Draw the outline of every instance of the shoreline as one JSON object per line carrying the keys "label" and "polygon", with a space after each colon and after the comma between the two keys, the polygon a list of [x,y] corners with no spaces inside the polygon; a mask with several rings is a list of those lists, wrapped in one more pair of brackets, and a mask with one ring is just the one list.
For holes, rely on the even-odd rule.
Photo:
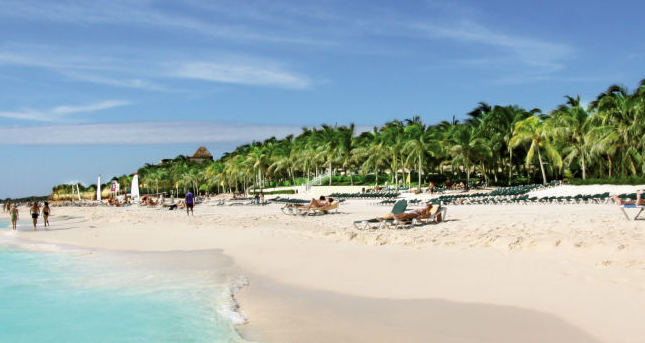
{"label": "shoreline", "polygon": [[[325,320],[343,318],[357,327],[339,323],[335,332],[376,342],[406,326],[411,333],[423,334],[434,317],[422,307],[414,308],[415,303],[442,304],[447,310],[474,304],[494,312],[490,307],[529,314],[543,314],[556,321],[546,321],[564,335],[577,332],[590,342],[633,342],[645,333],[639,324],[645,316],[645,290],[644,221],[624,222],[616,205],[449,206],[448,222],[404,231],[385,230],[360,232],[351,228],[351,221],[382,214],[388,207],[365,206],[366,202],[350,202],[341,206],[341,214],[303,218],[282,215],[276,205],[257,207],[220,207],[198,206],[195,218],[186,219],[185,213],[139,208],[57,208],[52,223],[54,230],[33,232],[21,231],[19,235],[53,243],[79,243],[84,246],[143,251],[194,250],[218,247],[250,276],[250,285],[239,293],[241,309],[249,321],[240,331],[266,339],[265,343],[281,342],[275,323],[266,322],[267,315],[291,315],[301,327],[279,324],[280,329],[303,342],[318,342],[322,334],[303,329],[323,319],[314,315],[322,304],[349,303],[372,316],[372,323],[389,323],[371,329],[364,335],[358,315],[348,318],[346,306],[329,306]],[[413,326],[391,319],[392,313],[407,313],[406,309],[414,309],[414,317],[431,319]],[[476,324],[448,316],[450,324],[466,327]],[[267,300],[273,297],[284,299],[279,309]]]}
{"label": "shoreline", "polygon": [[222,253],[220,249],[193,250],[150,251],[118,250],[58,243],[53,243],[17,237],[4,233],[0,233],[0,243],[22,250],[44,253],[60,253],[78,255],[78,263],[90,266],[100,261],[103,266],[106,262],[110,267],[149,277],[161,272],[166,279],[172,274],[176,280],[170,282],[178,282],[186,277],[195,278],[194,282],[205,282],[214,287],[209,297],[217,299],[217,307],[212,309],[214,315],[218,315],[229,323],[243,342],[247,342],[237,327],[244,324],[248,321],[242,314],[236,294],[250,283],[247,277],[230,257]]}

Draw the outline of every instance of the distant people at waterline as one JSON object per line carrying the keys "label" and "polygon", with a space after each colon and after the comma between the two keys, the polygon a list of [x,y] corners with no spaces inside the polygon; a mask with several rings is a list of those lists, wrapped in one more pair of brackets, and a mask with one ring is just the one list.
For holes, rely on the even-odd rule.
{"label": "distant people at waterline", "polygon": [[186,205],[187,215],[193,214],[194,217],[193,207],[194,209],[194,195],[192,192],[188,192],[185,196],[185,201]]}
{"label": "distant people at waterline", "polygon": [[37,224],[38,218],[40,214],[40,208],[37,202],[34,202],[30,209],[31,217],[32,217],[34,230],[37,230]]}
{"label": "distant people at waterline", "polygon": [[11,204],[10,212],[12,225],[12,229],[15,230],[16,230],[17,221],[19,218],[19,213],[18,208],[14,203],[12,206]]}
{"label": "distant people at waterline", "polygon": [[49,221],[49,217],[51,213],[51,210],[48,202],[44,202],[44,206],[42,210],[43,216],[44,225],[45,227],[50,226]]}

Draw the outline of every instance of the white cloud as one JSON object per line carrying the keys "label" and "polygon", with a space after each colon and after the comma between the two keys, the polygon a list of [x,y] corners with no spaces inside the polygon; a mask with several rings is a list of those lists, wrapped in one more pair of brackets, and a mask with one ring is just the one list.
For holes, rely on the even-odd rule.
{"label": "white cloud", "polygon": [[113,108],[128,105],[132,103],[128,101],[113,100],[109,100],[96,103],[86,105],[76,106],[59,106],[52,109],[51,112],[55,114],[69,114],[78,113],[91,112]]}
{"label": "white cloud", "polygon": [[[279,125],[205,121],[159,121],[157,122],[140,122],[62,125],[53,125],[30,127],[0,127],[0,144],[29,145],[81,145],[86,144],[129,145],[152,144],[191,143],[220,143],[224,142],[241,143],[249,143],[253,141],[260,141],[271,137],[282,138],[290,134],[297,135],[302,133],[302,125]],[[374,126],[356,126],[355,135],[365,131],[371,131]]]}
{"label": "white cloud", "polygon": [[491,68],[491,62],[495,62],[497,66],[501,66],[506,69],[520,66],[524,68],[522,76],[539,77],[547,74],[551,74],[564,68],[564,61],[574,57],[576,51],[570,46],[565,44],[557,43],[510,34],[493,30],[486,26],[467,20],[462,20],[455,23],[441,24],[426,22],[413,23],[410,27],[434,39],[447,39],[470,44],[479,44],[497,49],[480,54],[481,57],[463,60],[464,65]]}
{"label": "white cloud", "polygon": [[89,113],[132,104],[128,101],[116,100],[108,100],[95,103],[83,105],[66,105],[58,106],[48,110],[42,110],[26,109],[18,111],[10,111],[0,112],[0,117],[32,121],[45,121],[52,122],[59,121],[65,118],[67,115],[79,113]]}
{"label": "white cloud", "polygon": [[303,77],[274,67],[249,64],[221,63],[202,62],[182,63],[172,75],[178,77],[203,80],[226,83],[250,85],[271,86],[299,89],[303,89],[309,87],[309,81]]}
{"label": "white cloud", "polygon": [[281,137],[291,134],[299,134],[302,130],[300,126],[251,124],[216,122],[192,121],[177,122],[172,120],[165,122],[145,122],[113,123],[70,125],[53,125],[33,127],[0,127],[0,143],[24,145],[51,144],[73,145],[84,144],[156,144],[179,143],[238,142],[248,142],[268,138],[272,136]]}
{"label": "white cloud", "polygon": [[[218,83],[248,85],[294,89],[307,89],[311,84],[309,78],[286,69],[282,63],[268,59],[244,55],[226,54],[218,60],[212,61],[212,52],[197,59],[186,60],[189,58],[177,52],[167,53],[160,51],[123,51],[117,48],[111,49],[107,53],[104,48],[93,49],[89,47],[71,47],[65,48],[43,45],[8,44],[0,47],[0,65],[17,65],[52,70],[72,80],[110,86],[168,92],[177,91],[177,89],[162,85],[178,78],[209,81]],[[117,56],[128,54],[128,58]]]}
{"label": "white cloud", "polygon": [[299,32],[294,30],[271,31],[265,28],[264,30],[250,27],[241,23],[228,23],[224,20],[210,21],[194,16],[190,16],[183,14],[179,11],[170,12],[150,1],[110,0],[106,1],[96,0],[90,2],[84,1],[30,1],[26,0],[12,1],[5,1],[0,8],[0,16],[19,18],[29,20],[47,21],[77,25],[128,25],[149,28],[160,28],[174,31],[182,30],[223,39],[269,42],[279,42],[309,44],[321,44],[323,40],[311,39],[301,36]]}

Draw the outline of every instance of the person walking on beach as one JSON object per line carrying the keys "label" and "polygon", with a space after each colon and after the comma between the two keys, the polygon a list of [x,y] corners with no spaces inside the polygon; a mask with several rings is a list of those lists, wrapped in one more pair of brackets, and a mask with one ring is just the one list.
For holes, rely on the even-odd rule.
{"label": "person walking on beach", "polygon": [[185,200],[187,212],[187,215],[193,214],[194,217],[193,207],[194,209],[194,195],[193,193],[189,191],[185,196]]}
{"label": "person walking on beach", "polygon": [[18,207],[14,204],[12,205],[11,206],[10,213],[11,217],[12,227],[13,230],[16,230],[17,221],[19,218],[19,214]]}
{"label": "person walking on beach", "polygon": [[42,212],[43,210],[43,217],[45,229],[48,226],[50,226],[49,221],[49,216],[51,212],[48,202],[45,202],[44,205]]}
{"label": "person walking on beach", "polygon": [[34,202],[30,210],[31,216],[33,220],[33,224],[34,230],[37,230],[37,227],[36,227],[39,215],[40,215],[40,208],[37,202]]}

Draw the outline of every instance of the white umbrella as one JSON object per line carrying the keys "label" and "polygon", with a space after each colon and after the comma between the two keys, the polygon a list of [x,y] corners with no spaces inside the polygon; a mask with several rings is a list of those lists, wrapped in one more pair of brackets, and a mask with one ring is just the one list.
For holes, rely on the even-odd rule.
{"label": "white umbrella", "polygon": [[96,199],[99,201],[101,201],[101,176],[99,173],[97,184],[97,192]]}
{"label": "white umbrella", "polygon": [[139,198],[139,190],[138,175],[136,174],[135,173],[132,180],[131,193],[131,198],[134,200],[138,200]]}

